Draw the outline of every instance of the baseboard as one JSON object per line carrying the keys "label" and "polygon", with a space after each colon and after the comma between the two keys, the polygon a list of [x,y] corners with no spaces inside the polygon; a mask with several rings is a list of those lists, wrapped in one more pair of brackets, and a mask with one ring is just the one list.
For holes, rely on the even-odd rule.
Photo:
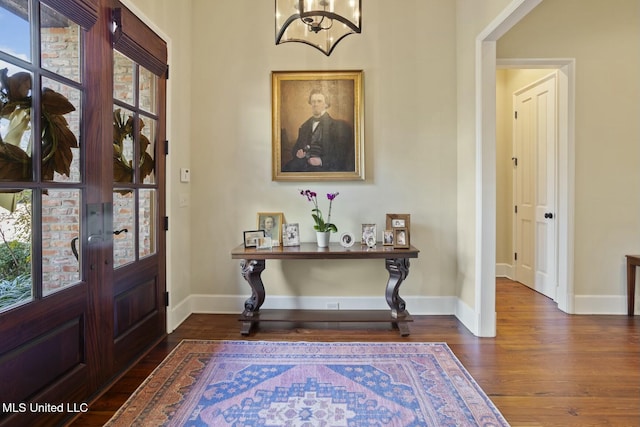
{"label": "baseboard", "polygon": [[510,278],[511,279],[514,277],[513,272],[513,267],[511,264],[501,263],[497,263],[496,266],[496,277]]}
{"label": "baseboard", "polygon": [[167,307],[167,333],[171,333],[183,322],[192,314],[191,301],[191,296],[184,299],[174,307]]}
{"label": "baseboard", "polygon": [[[190,314],[198,313],[215,314],[240,314],[243,310],[247,295],[191,295],[167,311],[167,333],[173,332]],[[263,305],[263,309],[319,309],[323,310],[329,307],[337,307],[344,310],[375,309],[389,309],[384,299],[376,296],[356,297],[341,297],[337,296],[319,297],[269,296]],[[474,335],[478,335],[478,322],[477,313],[468,305],[457,297],[450,296],[436,297],[410,296],[403,296],[410,313],[414,315],[454,315]],[[575,297],[575,314],[625,315],[627,306],[626,296],[581,295]]]}
{"label": "baseboard", "polygon": [[622,296],[618,295],[574,295],[574,314],[620,315],[627,315],[627,299],[626,295]]}
{"label": "baseboard", "polygon": [[[350,297],[338,296],[306,297],[278,296],[268,296],[261,308],[268,309],[294,309],[317,310],[335,309],[350,310],[379,310],[389,309],[385,299],[379,296]],[[240,314],[243,310],[247,295],[191,295],[167,311],[168,330],[173,331],[191,314],[199,313],[210,314]],[[458,298],[452,296],[434,297],[412,296],[402,296],[406,303],[409,312],[413,315],[456,315],[459,310]]]}
{"label": "baseboard", "polygon": [[470,306],[460,299],[456,298],[456,310],[455,315],[458,320],[472,333],[477,336],[479,331],[479,321],[477,313]]}

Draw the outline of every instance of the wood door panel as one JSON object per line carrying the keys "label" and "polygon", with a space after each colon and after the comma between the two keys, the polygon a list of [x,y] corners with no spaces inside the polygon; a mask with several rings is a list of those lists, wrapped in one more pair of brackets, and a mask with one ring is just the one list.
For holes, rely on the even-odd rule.
{"label": "wood door panel", "polygon": [[136,263],[135,268],[123,267],[116,272],[114,304],[114,371],[120,371],[129,365],[135,358],[148,349],[165,334],[165,314],[166,310],[163,297],[164,289],[158,277],[155,257],[149,257]]}
{"label": "wood door panel", "polygon": [[114,336],[117,338],[142,321],[149,315],[157,311],[158,306],[157,295],[157,281],[155,277],[150,280],[146,280],[133,286],[126,292],[115,297],[114,304]]}
{"label": "wood door panel", "polygon": [[155,310],[147,316],[127,332],[116,339],[114,343],[114,371],[120,371],[132,364],[136,358],[152,347],[161,339],[165,336],[165,326],[163,321],[159,321],[159,319],[163,320],[164,314]]}
{"label": "wood door panel", "polygon": [[[83,317],[77,317],[54,327],[44,335],[38,336],[0,357],[0,383],[4,384],[0,392],[0,401],[7,402],[20,402],[54,382],[66,373],[79,366],[84,366]],[[47,357],[43,358],[44,353]]]}
{"label": "wood door panel", "polygon": [[86,302],[86,284],[82,283],[59,292],[40,300],[15,308],[20,311],[20,316],[15,316],[13,311],[4,312],[0,316],[0,360],[8,353],[27,342],[33,342],[39,337],[45,336],[57,326],[83,315]]}

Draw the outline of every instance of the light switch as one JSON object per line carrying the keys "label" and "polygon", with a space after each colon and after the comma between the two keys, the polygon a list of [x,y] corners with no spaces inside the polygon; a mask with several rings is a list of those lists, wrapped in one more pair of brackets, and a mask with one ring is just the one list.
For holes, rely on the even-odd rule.
{"label": "light switch", "polygon": [[190,169],[188,168],[181,168],[180,171],[180,180],[182,183],[186,183],[190,182]]}

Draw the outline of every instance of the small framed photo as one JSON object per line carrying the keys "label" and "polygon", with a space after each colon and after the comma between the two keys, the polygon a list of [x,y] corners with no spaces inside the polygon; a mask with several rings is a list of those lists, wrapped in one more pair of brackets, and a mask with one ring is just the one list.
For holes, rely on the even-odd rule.
{"label": "small framed photo", "polygon": [[405,229],[406,240],[407,248],[410,243],[410,214],[386,214],[386,230],[393,230],[401,228]]}
{"label": "small framed photo", "polygon": [[259,245],[261,240],[263,240],[265,236],[264,230],[251,230],[247,231],[244,231],[243,234],[244,248],[257,248]]}
{"label": "small framed photo", "polygon": [[282,229],[282,240],[283,246],[300,246],[299,227],[299,223],[290,223],[288,224],[283,224]]}
{"label": "small framed photo", "polygon": [[257,215],[257,228],[265,231],[265,237],[270,237],[272,241],[273,246],[279,246],[281,242],[283,218],[283,213],[279,212],[259,212]]}
{"label": "small framed photo", "polygon": [[394,241],[394,245],[393,243],[394,248],[409,248],[408,234],[408,230],[405,228],[393,228]]}
{"label": "small framed photo", "polygon": [[374,243],[376,241],[377,233],[377,228],[376,224],[362,224],[362,235],[361,244],[366,245],[370,245],[372,238]]}
{"label": "small framed photo", "polygon": [[388,229],[383,231],[383,245],[386,246],[392,246],[394,243],[394,233],[393,229]]}
{"label": "small framed photo", "polygon": [[268,249],[266,250],[271,250],[273,246],[273,240],[269,237],[262,237],[264,238],[259,238],[257,249],[259,250],[263,250]]}
{"label": "small framed photo", "polygon": [[354,245],[355,239],[353,233],[349,232],[345,232],[344,234],[343,232],[340,238],[340,243],[343,247],[348,248]]}

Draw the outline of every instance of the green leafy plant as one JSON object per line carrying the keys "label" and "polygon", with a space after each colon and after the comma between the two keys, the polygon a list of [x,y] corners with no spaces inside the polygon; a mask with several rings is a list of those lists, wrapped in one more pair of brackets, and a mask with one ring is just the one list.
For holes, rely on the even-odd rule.
{"label": "green leafy plant", "polygon": [[32,294],[31,277],[30,275],[20,275],[10,280],[0,279],[0,310],[10,306],[16,303],[30,298]]}
{"label": "green leafy plant", "polygon": [[16,241],[11,241],[6,243],[0,244],[0,278],[7,280],[11,280],[18,276],[31,274],[31,245],[28,243]]}
{"label": "green leafy plant", "polygon": [[314,229],[320,232],[337,232],[338,230],[335,224],[331,223],[331,215],[332,203],[339,193],[327,193],[327,198],[329,201],[329,206],[327,220],[325,221],[322,213],[318,206],[317,193],[309,190],[300,190],[300,194],[306,197],[308,201],[312,202],[315,206],[312,210],[312,215],[315,224]]}

